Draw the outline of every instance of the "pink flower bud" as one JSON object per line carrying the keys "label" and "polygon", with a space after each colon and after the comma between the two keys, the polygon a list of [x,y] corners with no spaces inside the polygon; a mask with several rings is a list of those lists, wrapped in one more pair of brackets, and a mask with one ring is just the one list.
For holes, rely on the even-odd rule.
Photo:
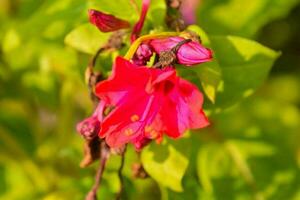
{"label": "pink flower bud", "polygon": [[141,44],[138,48],[132,60],[134,61],[132,62],[139,66],[142,65],[146,65],[147,63],[150,59],[153,54],[153,52],[148,44]]}
{"label": "pink flower bud", "polygon": [[129,22],[118,18],[112,15],[101,12],[96,10],[91,9],[88,11],[90,22],[96,26],[97,26],[98,29],[103,32],[110,32],[117,31],[117,30],[129,28],[130,26]]}
{"label": "pink flower bud", "polygon": [[93,138],[97,136],[100,131],[100,125],[103,120],[103,113],[106,106],[107,105],[105,101],[100,101],[92,116],[89,117],[78,123],[76,127],[78,133],[79,132],[85,139],[90,140],[94,139]]}
{"label": "pink flower bud", "polygon": [[[176,55],[177,57],[177,63],[189,66],[198,64],[209,61],[212,59],[212,52],[210,49],[206,48],[199,43],[195,41],[190,41],[190,42],[183,44],[178,50]],[[184,40],[184,38],[180,37],[171,37],[167,38],[159,39],[154,39],[149,42],[149,44],[155,52],[159,54],[163,51],[169,51],[174,47],[180,42]]]}
{"label": "pink flower bud", "polygon": [[91,117],[84,119],[82,122],[78,123],[76,128],[77,130],[85,139],[90,140],[97,136],[100,130],[100,123],[97,117],[98,116],[91,116]]}

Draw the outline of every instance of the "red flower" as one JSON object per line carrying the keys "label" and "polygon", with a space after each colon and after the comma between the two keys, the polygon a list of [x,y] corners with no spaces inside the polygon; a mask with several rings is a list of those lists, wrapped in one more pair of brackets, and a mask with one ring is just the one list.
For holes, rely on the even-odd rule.
{"label": "red flower", "polygon": [[176,71],[172,67],[168,67],[161,69],[150,68],[143,66],[137,66],[126,60],[117,56],[111,77],[107,80],[100,82],[96,87],[96,93],[99,98],[106,103],[115,107],[105,118],[101,124],[99,136],[106,139],[107,144],[111,147],[119,147],[129,142],[134,143],[137,149],[148,143],[151,139],[161,139],[163,134],[167,134],[169,137],[176,138],[180,137],[187,129],[193,129],[206,127],[209,123],[202,110],[203,96],[196,86],[176,75]]}
{"label": "red flower", "polygon": [[129,22],[118,18],[112,15],[106,14],[102,12],[96,10],[90,9],[88,13],[89,13],[89,18],[91,23],[95,25],[100,31],[104,32],[108,32],[117,31],[117,30],[129,28],[130,26]]}

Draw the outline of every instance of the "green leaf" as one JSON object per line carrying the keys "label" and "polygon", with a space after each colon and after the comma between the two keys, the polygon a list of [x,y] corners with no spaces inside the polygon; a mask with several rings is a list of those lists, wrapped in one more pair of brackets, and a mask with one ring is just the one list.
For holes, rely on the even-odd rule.
{"label": "green leaf", "polygon": [[106,43],[110,35],[109,33],[104,33],[100,32],[97,28],[90,24],[84,24],[80,26],[79,26],[70,32],[65,38],[65,43],[70,46],[76,49],[85,53],[92,54],[94,54],[100,47]]}
{"label": "green leaf", "polygon": [[17,34],[16,30],[12,29],[10,30],[6,33],[4,37],[3,42],[2,48],[3,52],[8,52],[20,46],[21,42],[20,41],[20,37],[18,33]]}
{"label": "green leaf", "polygon": [[210,156],[209,152],[209,148],[202,148],[199,152],[197,158],[197,171],[199,179],[204,189],[207,193],[212,193],[213,189],[212,182],[211,183],[210,171],[209,173],[210,166],[208,165],[209,161],[208,160]]}
{"label": "green leaf", "polygon": [[238,0],[221,0],[217,1],[213,0],[205,0],[200,7],[198,14],[199,24],[210,34],[233,34],[241,36],[249,37],[254,36],[257,31],[263,26],[269,22],[276,19],[281,18],[286,16],[289,12],[300,0],[254,0],[250,1]]}
{"label": "green leaf", "polygon": [[187,157],[186,157],[189,145],[187,144],[187,140],[182,138],[180,141],[177,141],[172,144],[172,142],[165,142],[164,144],[158,145],[153,143],[145,149],[143,151],[141,157],[143,165],[148,174],[156,181],[162,186],[167,187],[175,191],[180,192],[183,190],[181,182],[187,168],[189,161]]}
{"label": "green leaf", "polygon": [[[166,4],[164,0],[152,0],[149,9],[147,16],[148,16],[149,21],[151,21],[154,27],[156,27],[163,26],[165,23],[165,16]],[[146,21],[147,23],[147,20]]]}
{"label": "green leaf", "polygon": [[222,81],[220,87],[218,88],[218,92],[216,100],[216,104],[221,107],[229,106],[250,95],[262,84],[267,77],[270,70],[275,60],[279,57],[280,53],[274,51],[256,42],[243,38],[232,36],[215,36],[210,38],[215,55],[215,57],[222,71]]}
{"label": "green leaf", "polygon": [[261,157],[259,156],[266,157],[271,156],[275,154],[276,152],[276,151],[275,147],[271,145],[266,143],[267,142],[257,141],[238,140],[230,140],[230,142],[234,143],[240,150],[241,154],[246,158],[251,157]]}
{"label": "green leaf", "polygon": [[224,149],[222,145],[215,143],[209,143],[205,145],[202,145],[198,152],[197,157],[197,174],[200,182],[206,194],[213,194],[215,190],[213,183],[213,180],[216,179],[224,178],[232,168],[232,164],[230,158],[228,154]]}

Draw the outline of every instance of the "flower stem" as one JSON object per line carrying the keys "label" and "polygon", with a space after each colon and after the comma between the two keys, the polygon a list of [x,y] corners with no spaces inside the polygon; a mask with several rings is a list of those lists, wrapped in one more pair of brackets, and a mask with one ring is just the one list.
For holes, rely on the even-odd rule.
{"label": "flower stem", "polygon": [[109,150],[105,143],[103,142],[102,141],[101,148],[101,159],[97,173],[95,177],[95,182],[92,188],[88,194],[87,195],[85,199],[86,200],[97,200],[97,191],[101,183],[103,172],[104,172],[108,157],[109,157]]}
{"label": "flower stem", "polygon": [[125,155],[127,147],[127,145],[126,145],[121,155],[121,163],[118,171],[118,175],[120,182],[120,189],[118,193],[117,194],[116,198],[114,199],[119,200],[121,199],[121,197],[122,193],[124,189],[124,182],[122,172],[124,166],[125,160]]}
{"label": "flower stem", "polygon": [[179,32],[165,32],[161,33],[155,34],[150,34],[142,36],[135,40],[133,44],[132,44],[124,57],[125,59],[130,60],[133,56],[137,49],[140,45],[142,42],[153,39],[165,38],[166,37],[178,36],[181,33]]}

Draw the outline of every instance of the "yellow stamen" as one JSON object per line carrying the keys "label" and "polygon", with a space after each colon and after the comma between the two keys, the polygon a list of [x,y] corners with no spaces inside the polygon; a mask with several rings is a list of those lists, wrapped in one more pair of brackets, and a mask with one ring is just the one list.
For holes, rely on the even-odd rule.
{"label": "yellow stamen", "polygon": [[133,134],[133,130],[130,128],[129,128],[125,130],[124,133],[125,135],[129,136]]}
{"label": "yellow stamen", "polygon": [[145,128],[145,132],[149,133],[150,132],[151,132],[153,128],[152,127],[151,125],[147,125]]}
{"label": "yellow stamen", "polygon": [[153,129],[150,133],[150,137],[153,139],[154,139],[158,136],[158,132],[154,130]]}
{"label": "yellow stamen", "polygon": [[135,122],[139,120],[139,116],[135,114],[136,115],[132,115],[130,119],[131,119],[132,122]]}

